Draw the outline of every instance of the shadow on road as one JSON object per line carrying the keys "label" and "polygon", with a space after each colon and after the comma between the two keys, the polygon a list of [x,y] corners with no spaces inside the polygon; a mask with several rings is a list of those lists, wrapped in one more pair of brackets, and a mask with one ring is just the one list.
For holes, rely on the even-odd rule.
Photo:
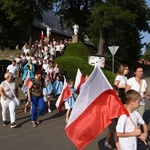
{"label": "shadow on road", "polygon": [[150,110],[146,110],[143,115],[143,118],[146,124],[149,125],[150,117]]}
{"label": "shadow on road", "polygon": [[[111,150],[105,146],[104,143],[106,139],[107,138],[102,138],[104,139],[101,139],[98,143],[99,150]],[[115,145],[113,139],[113,137],[111,137],[109,144],[113,146],[113,149],[115,149]]]}

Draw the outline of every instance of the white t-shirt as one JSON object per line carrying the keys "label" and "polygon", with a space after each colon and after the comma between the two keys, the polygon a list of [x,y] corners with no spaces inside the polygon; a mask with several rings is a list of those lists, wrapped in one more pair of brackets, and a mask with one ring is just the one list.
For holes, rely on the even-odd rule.
{"label": "white t-shirt", "polygon": [[[10,91],[12,90],[15,94],[17,86],[16,82],[12,81],[14,82],[10,82],[8,83],[7,81],[3,81],[0,85],[0,87],[2,87],[5,93],[5,96],[8,98],[13,98],[14,96],[12,92]],[[11,86],[11,90],[10,89]],[[6,82],[7,82],[7,83],[6,84]],[[9,85],[8,86],[8,84],[9,84]],[[9,86],[10,86],[10,87],[9,88]]]}
{"label": "white t-shirt", "polygon": [[56,51],[61,51],[61,49],[60,45],[56,45],[56,47],[55,45]]}
{"label": "white t-shirt", "polygon": [[[127,82],[128,85],[132,87],[130,88],[140,93],[141,97],[144,97],[144,94],[146,90],[147,86],[146,80],[144,79],[140,80],[142,81],[141,86],[141,87],[140,89],[140,84],[136,81],[135,77],[131,77],[133,78],[130,78]],[[140,102],[140,105],[145,105],[145,101],[143,98]]]}
{"label": "white t-shirt", "polygon": [[48,72],[48,64],[43,64],[42,67],[45,71],[46,72]]}
{"label": "white t-shirt", "polygon": [[[116,128],[116,132],[124,133],[126,132],[130,132],[134,131],[134,127],[135,128],[132,122],[129,117],[128,117],[124,114],[125,115],[121,115],[118,120],[118,122]],[[132,136],[130,137],[119,137],[119,142],[120,150],[137,150],[137,138],[136,136]],[[137,126],[139,124],[143,124],[145,123],[141,116],[140,115],[137,111],[132,111],[134,112],[130,113],[130,115],[132,119],[136,125]]]}
{"label": "white t-shirt", "polygon": [[7,70],[13,74],[13,77],[16,77],[17,70],[17,66],[16,65],[12,65],[12,64],[8,66],[7,69]]}
{"label": "white t-shirt", "polygon": [[55,49],[56,48],[52,47],[50,49],[50,54],[53,55],[55,54]]}
{"label": "white t-shirt", "polygon": [[16,63],[20,64],[22,59],[21,57],[19,58],[16,57],[15,59]]}
{"label": "white t-shirt", "polygon": [[30,56],[26,56],[27,61],[28,61],[32,58]]}
{"label": "white t-shirt", "polygon": [[127,77],[122,75],[117,75],[115,79],[115,80],[119,81],[119,85],[126,85],[127,83]]}
{"label": "white t-shirt", "polygon": [[61,51],[63,51],[65,45],[64,44],[60,44]]}
{"label": "white t-shirt", "polygon": [[33,62],[32,63],[35,65],[37,64],[37,60],[35,59],[31,61]]}
{"label": "white t-shirt", "polygon": [[53,71],[56,73],[59,73],[59,68],[58,67],[54,67]]}
{"label": "white t-shirt", "polygon": [[52,78],[53,68],[49,67],[47,69],[47,74],[50,74],[50,78]]}
{"label": "white t-shirt", "polygon": [[26,60],[26,56],[21,55],[22,60]]}
{"label": "white t-shirt", "polygon": [[30,50],[29,49],[24,49],[23,51],[25,54],[26,56],[28,52],[29,54],[30,52]]}

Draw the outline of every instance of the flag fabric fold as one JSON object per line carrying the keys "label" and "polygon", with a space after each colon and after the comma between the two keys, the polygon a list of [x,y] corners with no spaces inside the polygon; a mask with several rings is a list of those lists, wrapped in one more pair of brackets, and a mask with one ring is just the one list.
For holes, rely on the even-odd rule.
{"label": "flag fabric fold", "polygon": [[22,84],[22,89],[23,93],[27,96],[28,85],[30,81],[29,71],[28,73],[25,80],[24,81],[23,86]]}
{"label": "flag fabric fold", "polygon": [[65,100],[66,99],[70,96],[71,92],[69,87],[67,83],[65,77],[64,79],[64,83],[62,91],[58,98],[59,99],[55,102],[57,103],[55,104],[59,111],[60,112],[62,108],[62,105]]}
{"label": "flag fabric fold", "polygon": [[74,88],[76,89],[76,93],[80,94],[79,93],[79,92],[82,82],[83,84],[85,80],[83,76],[82,75],[82,74],[79,68],[78,68],[75,80]]}
{"label": "flag fabric fold", "polygon": [[111,123],[111,119],[116,118],[123,114],[129,115],[128,111],[125,108],[122,104],[116,93],[112,88],[112,87],[101,70],[98,66],[95,66],[94,70],[93,71],[88,79],[85,84],[75,103],[68,122],[65,129],[67,135],[77,148],[81,150],[82,149],[97,136]]}

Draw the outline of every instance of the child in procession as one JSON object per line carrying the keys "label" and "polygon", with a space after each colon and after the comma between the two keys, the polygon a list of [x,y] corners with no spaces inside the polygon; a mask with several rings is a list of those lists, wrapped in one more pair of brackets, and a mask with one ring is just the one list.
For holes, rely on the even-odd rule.
{"label": "child in procession", "polygon": [[70,95],[65,101],[65,109],[67,109],[66,115],[66,119],[65,120],[67,124],[68,122],[71,111],[71,109],[72,109],[74,104],[77,97],[77,95],[74,88],[73,87],[73,82],[71,79],[69,82],[68,80],[68,85],[70,89]]}
{"label": "child in procession", "polygon": [[60,77],[61,76],[57,75],[55,80],[53,84],[53,93],[56,99],[58,98],[62,91],[63,87],[63,83],[60,79]]}
{"label": "child in procession", "polygon": [[[25,70],[24,71],[23,75],[22,76],[22,83],[23,85],[27,77],[28,78],[29,76],[30,79],[34,78],[34,74],[32,70],[31,70],[29,65],[27,65]],[[28,110],[29,105],[30,107],[30,112],[31,110],[30,102],[28,100],[27,91],[27,87],[22,88],[24,89],[23,92],[26,96],[26,98],[27,96],[26,101],[24,109],[25,114]]]}
{"label": "child in procession", "polygon": [[[117,135],[119,138],[119,142],[120,150],[137,150],[137,138],[142,139],[140,140],[145,141],[147,137],[148,133],[148,128],[141,116],[137,111],[135,111],[139,106],[141,98],[140,94],[134,90],[130,90],[126,92],[125,97],[125,106],[130,115],[129,117],[124,114],[119,117],[118,122],[116,127]],[[142,125],[143,127],[143,134],[138,126],[138,125]]]}
{"label": "child in procession", "polygon": [[52,84],[51,84],[49,75],[46,75],[45,82],[45,87],[43,89],[44,101],[48,103],[48,112],[51,113],[52,112],[50,108],[50,100],[52,96],[51,94],[53,90]]}
{"label": "child in procession", "polygon": [[[104,145],[110,149],[112,149],[112,145],[109,144],[110,139],[113,133],[114,140],[117,150],[120,150],[119,146],[118,139],[116,132],[116,127],[118,119],[119,118],[115,118],[111,120],[112,122],[108,127],[109,131],[107,133],[106,139]],[[113,87],[113,91],[114,89],[116,93],[119,97],[119,89],[117,85],[114,85]]]}

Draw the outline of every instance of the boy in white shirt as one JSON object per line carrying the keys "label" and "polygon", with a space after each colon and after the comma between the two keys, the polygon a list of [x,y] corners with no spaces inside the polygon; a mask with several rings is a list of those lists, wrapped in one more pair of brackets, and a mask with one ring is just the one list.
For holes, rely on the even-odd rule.
{"label": "boy in white shirt", "polygon": [[[125,97],[125,102],[126,102],[125,106],[128,111],[130,115],[130,117],[127,117],[125,114],[120,116],[118,120],[118,122],[116,128],[117,135],[119,138],[119,142],[120,150],[137,150],[137,138],[139,138],[143,141],[145,141],[147,137],[148,129],[148,128],[141,116],[137,111],[135,111],[139,106],[139,105],[141,98],[140,94],[136,91],[134,90],[130,90],[126,92]],[[143,127],[143,132],[144,130],[143,134],[138,126],[138,125],[142,125]]]}

